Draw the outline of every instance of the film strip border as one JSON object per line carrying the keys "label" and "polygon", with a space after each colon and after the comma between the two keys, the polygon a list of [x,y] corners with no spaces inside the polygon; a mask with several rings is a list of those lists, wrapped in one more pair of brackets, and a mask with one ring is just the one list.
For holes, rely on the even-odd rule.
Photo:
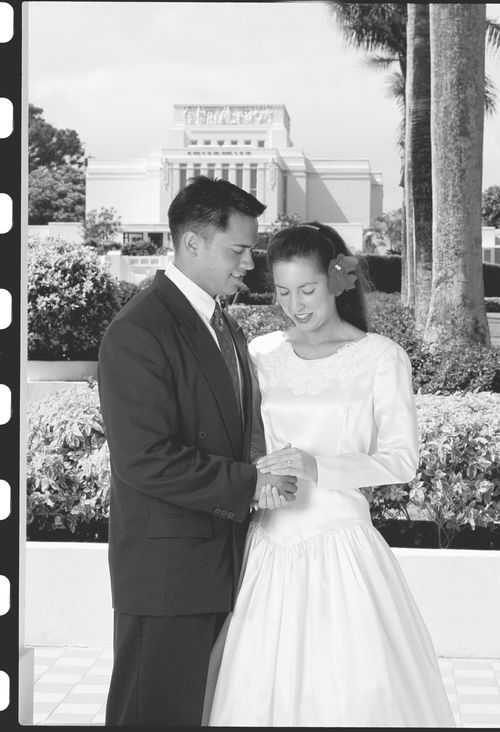
{"label": "film strip border", "polygon": [[19,571],[20,547],[19,536],[20,500],[24,502],[25,489],[20,480],[21,451],[20,422],[21,311],[21,200],[21,28],[22,2],[18,0],[1,0],[0,5],[0,139],[0,727],[5,728],[19,727],[19,648],[23,645],[19,629]]}

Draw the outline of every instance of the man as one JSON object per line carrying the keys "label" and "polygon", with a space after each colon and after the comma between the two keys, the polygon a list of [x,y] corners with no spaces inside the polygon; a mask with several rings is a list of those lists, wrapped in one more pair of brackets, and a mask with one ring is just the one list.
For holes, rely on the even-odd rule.
{"label": "man", "polygon": [[107,706],[106,725],[200,725],[211,648],[228,611],[233,608],[251,501],[258,500],[264,484],[272,483],[286,500],[294,500],[295,479],[260,474],[249,462],[252,424],[256,433],[255,399],[244,336],[235,322],[221,311],[218,296],[234,294],[247,270],[254,268],[251,252],[257,242],[257,217],[265,208],[257,199],[227,181],[199,177],[190,182],[173,200],[168,213],[176,261],[165,271],[158,271],[152,285],[127,303],[106,331],[99,353],[99,391],[111,462],[109,557],[114,611],[114,664]]}

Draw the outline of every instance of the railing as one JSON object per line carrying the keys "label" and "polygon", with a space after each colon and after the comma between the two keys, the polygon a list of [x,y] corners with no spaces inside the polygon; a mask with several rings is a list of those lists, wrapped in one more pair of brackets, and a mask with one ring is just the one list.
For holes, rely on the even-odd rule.
{"label": "railing", "polygon": [[115,251],[102,256],[109,263],[110,271],[117,279],[135,284],[139,284],[144,279],[150,276],[154,276],[158,269],[165,269],[169,262],[173,260],[173,251],[163,255],[130,256],[122,255],[119,251]]}

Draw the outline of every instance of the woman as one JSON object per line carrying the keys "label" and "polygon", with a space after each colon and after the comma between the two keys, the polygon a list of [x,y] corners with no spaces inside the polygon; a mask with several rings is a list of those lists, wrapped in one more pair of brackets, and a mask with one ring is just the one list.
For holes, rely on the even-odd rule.
{"label": "woman", "polygon": [[356,259],[351,257],[341,237],[329,227],[313,222],[279,232],[269,245],[268,256],[279,302],[294,324],[286,333],[281,331],[254,338],[249,349],[258,374],[267,453],[257,464],[261,470],[298,477],[296,500],[284,506],[272,491],[264,492],[249,528],[246,549],[246,564],[236,604],[226,634],[222,633],[212,661],[224,647],[208,724],[219,726],[455,726],[430,638],[394,555],[380,534],[372,526],[368,502],[362,490],[377,485],[408,482],[415,476],[418,460],[418,436],[409,360],[403,349],[387,337],[368,332]]}

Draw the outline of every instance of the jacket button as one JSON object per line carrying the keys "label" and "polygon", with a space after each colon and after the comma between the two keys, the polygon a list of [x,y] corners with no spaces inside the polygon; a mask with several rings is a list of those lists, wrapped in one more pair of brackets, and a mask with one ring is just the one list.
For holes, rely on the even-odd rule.
{"label": "jacket button", "polygon": [[234,513],[231,511],[230,510],[227,514],[228,518],[230,518],[230,519],[234,518]]}
{"label": "jacket button", "polygon": [[215,508],[214,512],[216,515],[220,515],[221,513],[221,509],[219,508]]}
{"label": "jacket button", "polygon": [[198,434],[199,439],[206,439],[207,437],[208,436],[206,431],[204,430],[200,430]]}

